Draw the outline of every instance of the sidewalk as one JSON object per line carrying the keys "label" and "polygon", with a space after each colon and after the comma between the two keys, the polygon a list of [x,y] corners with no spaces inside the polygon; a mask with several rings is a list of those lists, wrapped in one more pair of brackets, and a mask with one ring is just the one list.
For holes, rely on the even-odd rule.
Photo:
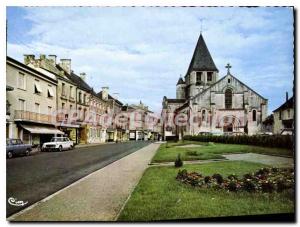
{"label": "sidewalk", "polygon": [[129,196],[139,181],[152,158],[160,145],[153,143],[111,164],[87,176],[37,203],[14,215],[8,218],[9,221],[114,221]]}

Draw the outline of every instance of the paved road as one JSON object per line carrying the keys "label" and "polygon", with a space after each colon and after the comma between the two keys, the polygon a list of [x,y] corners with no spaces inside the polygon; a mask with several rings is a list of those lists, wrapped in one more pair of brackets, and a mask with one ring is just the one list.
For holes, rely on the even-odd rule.
{"label": "paved road", "polygon": [[13,214],[59,190],[69,185],[75,181],[133,152],[149,144],[147,141],[133,141],[131,142],[112,144],[108,144],[75,149],[70,151],[60,152],[48,152],[26,157],[20,157],[7,160],[7,198],[12,197],[16,198],[19,200],[28,201],[28,205],[21,207],[15,207],[7,203],[7,217]]}

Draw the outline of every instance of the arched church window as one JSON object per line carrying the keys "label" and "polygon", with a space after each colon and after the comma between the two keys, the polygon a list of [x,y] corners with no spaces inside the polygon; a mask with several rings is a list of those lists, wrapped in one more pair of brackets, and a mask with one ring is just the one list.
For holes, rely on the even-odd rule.
{"label": "arched church window", "polygon": [[230,89],[226,89],[225,94],[225,108],[227,109],[231,109],[232,107],[232,90]]}
{"label": "arched church window", "polygon": [[256,110],[253,110],[252,113],[252,120],[255,121],[256,121]]}
{"label": "arched church window", "polygon": [[205,117],[206,111],[204,110],[202,110],[202,121],[205,121]]}

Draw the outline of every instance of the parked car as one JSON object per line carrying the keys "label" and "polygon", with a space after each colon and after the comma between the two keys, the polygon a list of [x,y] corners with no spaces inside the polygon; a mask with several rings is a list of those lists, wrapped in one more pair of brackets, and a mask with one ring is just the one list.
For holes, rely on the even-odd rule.
{"label": "parked car", "polygon": [[31,149],[32,151],[32,146],[29,144],[24,144],[22,140],[20,139],[6,139],[6,152],[7,158],[11,158],[16,155],[26,155],[26,156],[30,155]]}
{"label": "parked car", "polygon": [[60,151],[69,150],[74,148],[74,142],[72,141],[67,137],[53,137],[51,140],[51,142],[48,142],[44,143],[42,147],[42,151]]}

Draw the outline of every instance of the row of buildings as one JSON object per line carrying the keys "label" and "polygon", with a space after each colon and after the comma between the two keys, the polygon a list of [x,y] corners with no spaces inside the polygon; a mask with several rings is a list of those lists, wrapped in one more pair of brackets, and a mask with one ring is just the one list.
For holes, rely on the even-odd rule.
{"label": "row of buildings", "polygon": [[246,134],[251,135],[264,133],[270,131],[275,134],[280,134],[290,132],[293,127],[294,107],[294,98],[287,99],[285,104],[274,111],[274,120],[269,120],[268,113],[268,100],[253,89],[248,86],[231,73],[231,64],[226,64],[227,74],[219,79],[219,71],[207,47],[202,34],[200,34],[189,65],[184,77],[180,77],[176,85],[176,98],[163,97],[162,106],[162,115],[164,119],[162,129],[163,138],[166,140],[170,138],[180,138],[185,135],[196,135],[208,133],[217,134],[229,134],[233,135]]}
{"label": "row of buildings", "polygon": [[[160,131],[159,124],[154,127],[145,123],[145,118],[155,118],[152,112],[141,102],[137,105],[125,105],[116,97],[109,94],[109,87],[102,87],[102,91],[96,92],[86,81],[86,73],[77,74],[72,70],[71,63],[71,59],[61,59],[57,63],[57,56],[53,55],[40,55],[38,59],[33,55],[24,55],[24,64],[10,57],[7,57],[6,70],[6,138],[21,138],[25,143],[34,144],[42,144],[51,140],[53,136],[62,135],[67,136],[77,144],[98,143],[109,141],[117,141],[145,139],[157,139]],[[132,123],[131,118],[137,119],[140,124]],[[118,115],[119,121],[114,121]]]}

